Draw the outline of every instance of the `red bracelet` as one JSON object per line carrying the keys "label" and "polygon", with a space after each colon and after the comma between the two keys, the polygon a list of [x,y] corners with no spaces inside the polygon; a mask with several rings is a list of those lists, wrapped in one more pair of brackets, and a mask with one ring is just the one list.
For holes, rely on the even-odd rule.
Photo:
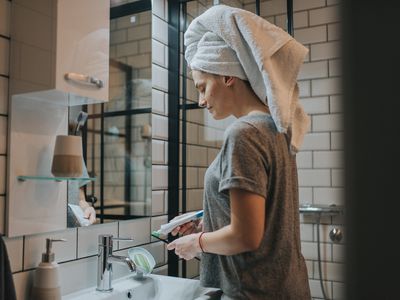
{"label": "red bracelet", "polygon": [[198,238],[199,242],[199,245],[201,249],[202,253],[204,253],[203,247],[201,241],[202,235],[206,232],[201,232],[200,236],[199,234],[199,240]]}

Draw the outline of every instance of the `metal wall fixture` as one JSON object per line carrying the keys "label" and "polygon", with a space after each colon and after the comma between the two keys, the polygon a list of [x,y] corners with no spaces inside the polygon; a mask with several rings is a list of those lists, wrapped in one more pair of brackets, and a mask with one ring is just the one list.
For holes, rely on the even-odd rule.
{"label": "metal wall fixture", "polygon": [[[336,216],[340,215],[344,213],[344,206],[340,206],[332,204],[333,205],[331,205],[304,204],[299,207],[300,213],[307,215],[312,215],[316,216],[317,234],[317,243],[318,265],[319,273],[321,290],[323,295],[323,299],[328,299],[326,295],[325,289],[323,284],[322,271],[321,253],[320,230],[320,222],[322,216]],[[329,236],[332,242],[341,242],[343,235],[342,231],[338,228],[334,228],[330,231]]]}

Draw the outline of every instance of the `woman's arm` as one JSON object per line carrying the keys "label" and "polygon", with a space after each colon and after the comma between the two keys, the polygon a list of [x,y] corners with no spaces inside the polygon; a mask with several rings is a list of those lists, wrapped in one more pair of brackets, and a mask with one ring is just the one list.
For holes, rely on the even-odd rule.
{"label": "woman's arm", "polygon": [[206,252],[224,255],[233,255],[248,251],[253,251],[258,248],[262,240],[265,228],[265,200],[262,196],[239,189],[230,189],[231,217],[231,224],[224,227],[217,231],[204,233],[201,238],[203,249]]}
{"label": "woman's arm", "polygon": [[[231,217],[231,223],[217,231],[204,233],[201,237],[201,243],[204,251],[222,255],[231,255],[238,254],[243,252],[256,250],[260,245],[265,229],[265,200],[263,197],[253,193],[238,189],[230,189]],[[186,259],[191,259],[201,250],[199,242],[200,233],[185,236],[170,243],[167,247],[168,250],[175,249],[176,254]]]}

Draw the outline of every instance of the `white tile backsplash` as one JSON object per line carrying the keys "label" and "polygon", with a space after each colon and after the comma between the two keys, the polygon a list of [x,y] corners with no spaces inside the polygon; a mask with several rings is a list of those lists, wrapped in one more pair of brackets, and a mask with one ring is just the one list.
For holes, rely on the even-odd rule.
{"label": "white tile backsplash", "polygon": [[149,243],[151,238],[151,222],[151,218],[139,218],[134,220],[120,221],[119,224],[119,237],[124,238],[133,238],[133,242],[129,242],[121,241],[119,243],[119,248],[117,249],[122,249],[144,244]]}
{"label": "white tile backsplash", "polygon": [[301,169],[298,171],[299,177],[299,185],[303,187],[304,186],[313,186],[311,187],[320,186],[329,186],[331,185],[331,181],[330,170],[328,169]]}
{"label": "white tile backsplash", "polygon": [[303,44],[311,44],[315,43],[324,42],[327,40],[326,26],[315,26],[317,27],[312,27],[301,29],[299,29],[295,30],[294,34],[294,38],[298,41]]}
{"label": "white tile backsplash", "polygon": [[12,272],[22,271],[23,267],[23,260],[24,238],[22,237],[6,238],[5,236],[4,241],[6,245],[6,246],[9,259]]}
{"label": "white tile backsplash", "polygon": [[[118,235],[118,225],[117,221],[112,223],[98,224],[92,226],[84,227],[78,227],[78,258],[86,257],[93,255],[97,255],[98,251],[98,236],[102,234],[111,234],[117,237]],[[117,245],[114,241],[114,249],[117,249]]]}
{"label": "white tile backsplash", "polygon": [[329,113],[329,98],[330,97],[326,96],[325,97],[321,97],[305,98],[300,99],[301,104],[302,104],[304,109],[307,114],[314,114]]}
{"label": "white tile backsplash", "polygon": [[65,263],[60,264],[59,269],[59,276],[61,284],[61,290],[62,296],[85,288],[91,287],[95,287],[97,282],[97,256],[93,256],[91,257],[85,258]]}
{"label": "white tile backsplash", "polygon": [[328,6],[330,7],[326,7],[318,9],[311,10],[309,11],[310,25],[311,26],[330,23],[334,23],[339,21],[340,19],[340,13],[339,6]]}
{"label": "white tile backsplash", "polygon": [[16,292],[17,299],[20,300],[31,300],[31,295],[30,295],[33,282],[34,274],[34,270],[31,270],[33,271],[14,273],[13,275],[13,279]]}
{"label": "white tile backsplash", "polygon": [[42,257],[42,253],[46,253],[46,238],[57,239],[66,239],[66,242],[52,242],[52,251],[55,255],[55,261],[59,263],[62,262],[76,259],[77,243],[77,228],[72,228],[64,231],[52,232],[37,235],[25,236],[24,255],[24,269],[36,268],[41,261]]}

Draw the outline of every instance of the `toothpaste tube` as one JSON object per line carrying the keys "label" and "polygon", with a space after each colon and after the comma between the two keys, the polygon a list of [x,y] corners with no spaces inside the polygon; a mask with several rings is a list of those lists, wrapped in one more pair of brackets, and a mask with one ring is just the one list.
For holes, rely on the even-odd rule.
{"label": "toothpaste tube", "polygon": [[203,215],[203,210],[202,210],[191,213],[184,214],[172,220],[168,223],[161,225],[160,229],[156,231],[153,231],[152,235],[153,234],[158,236],[162,235],[166,235],[170,233],[176,227],[191,221],[196,220],[202,217]]}

